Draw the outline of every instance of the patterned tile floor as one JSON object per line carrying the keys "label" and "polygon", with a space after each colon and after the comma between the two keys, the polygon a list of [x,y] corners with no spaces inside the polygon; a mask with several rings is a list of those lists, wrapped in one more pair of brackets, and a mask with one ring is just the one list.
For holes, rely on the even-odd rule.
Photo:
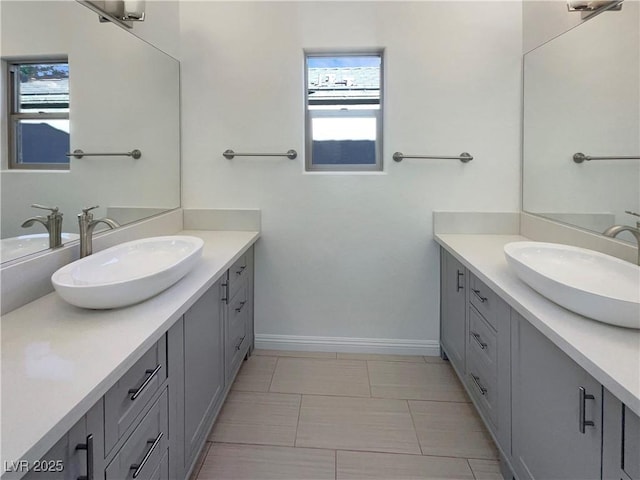
{"label": "patterned tile floor", "polygon": [[192,480],[243,479],[311,480],[320,479],[411,479],[502,480],[495,446],[450,365],[436,357],[275,351],[257,350],[243,365],[215,424],[192,476]]}

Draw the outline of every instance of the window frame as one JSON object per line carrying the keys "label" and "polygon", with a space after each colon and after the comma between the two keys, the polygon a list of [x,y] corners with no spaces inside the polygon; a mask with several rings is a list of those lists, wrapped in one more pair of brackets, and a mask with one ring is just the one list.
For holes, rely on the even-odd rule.
{"label": "window frame", "polygon": [[[304,98],[305,120],[305,171],[310,173],[319,172],[383,172],[383,129],[384,107],[384,49],[344,51],[318,51],[304,49]],[[349,109],[343,114],[339,114],[335,111],[321,109],[315,110],[309,109],[309,74],[308,59],[320,57],[376,57],[380,58],[379,86],[379,101],[377,110],[373,108]],[[376,119],[375,158],[375,163],[371,164],[314,164],[312,156],[313,147],[312,128],[312,119],[320,117],[341,116],[347,117],[356,116],[361,112],[373,112],[373,115],[366,115]]]}
{"label": "window frame", "polygon": [[35,64],[69,64],[67,57],[58,57],[52,58],[44,57],[35,59],[13,58],[4,60],[6,69],[7,99],[7,128],[8,160],[7,165],[10,170],[70,170],[70,162],[66,163],[21,163],[17,161],[18,145],[17,129],[21,120],[70,120],[69,112],[61,112],[57,113],[49,112],[30,113],[20,112],[19,87],[19,77],[16,70],[20,65]]}

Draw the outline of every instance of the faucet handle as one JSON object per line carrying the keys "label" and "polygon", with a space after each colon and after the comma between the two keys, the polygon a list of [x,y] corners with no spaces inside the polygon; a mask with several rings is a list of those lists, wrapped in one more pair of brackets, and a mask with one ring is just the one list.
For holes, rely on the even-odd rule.
{"label": "faucet handle", "polygon": [[629,210],[625,210],[625,213],[636,216],[636,217],[640,217],[640,214]]}
{"label": "faucet handle", "polygon": [[38,204],[32,204],[31,207],[39,209],[47,210],[51,211],[53,215],[57,214],[59,211],[59,207],[50,207]]}
{"label": "faucet handle", "polygon": [[94,209],[99,208],[99,205],[95,205],[97,206],[87,207],[82,209],[83,214],[88,215],[90,211]]}

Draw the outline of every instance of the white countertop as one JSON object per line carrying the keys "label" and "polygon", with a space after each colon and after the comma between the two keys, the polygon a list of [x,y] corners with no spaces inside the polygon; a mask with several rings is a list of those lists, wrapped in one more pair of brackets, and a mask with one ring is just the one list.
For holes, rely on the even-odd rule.
{"label": "white countertop", "polygon": [[515,241],[526,241],[530,239],[517,235],[455,234],[437,234],[434,239],[498,294],[513,308],[634,412],[640,416],[640,330],[629,329],[610,325],[586,318],[561,307],[537,293],[520,280],[508,267],[503,250],[504,244]]}
{"label": "white countertop", "polygon": [[1,427],[0,450],[2,463],[21,460],[32,462],[42,457],[181,316],[259,237],[259,232],[183,231],[177,234],[198,236],[205,241],[202,259],[198,266],[173,286],[151,299],[126,308],[98,311],[78,308],[66,303],[54,292],[28,304],[1,317]]}

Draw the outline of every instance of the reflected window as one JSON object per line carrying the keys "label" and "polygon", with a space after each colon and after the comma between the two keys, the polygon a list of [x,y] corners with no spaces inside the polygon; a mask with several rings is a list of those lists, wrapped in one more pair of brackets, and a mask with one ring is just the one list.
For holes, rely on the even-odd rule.
{"label": "reflected window", "polygon": [[69,68],[67,60],[54,61],[49,60],[40,62],[34,61],[8,61],[9,113],[8,111],[9,168],[18,169],[69,169],[69,158],[65,154],[70,151],[69,120]]}
{"label": "reflected window", "polygon": [[325,54],[305,53],[306,69],[306,171],[382,171],[382,70],[383,60],[381,52],[360,54]]}

